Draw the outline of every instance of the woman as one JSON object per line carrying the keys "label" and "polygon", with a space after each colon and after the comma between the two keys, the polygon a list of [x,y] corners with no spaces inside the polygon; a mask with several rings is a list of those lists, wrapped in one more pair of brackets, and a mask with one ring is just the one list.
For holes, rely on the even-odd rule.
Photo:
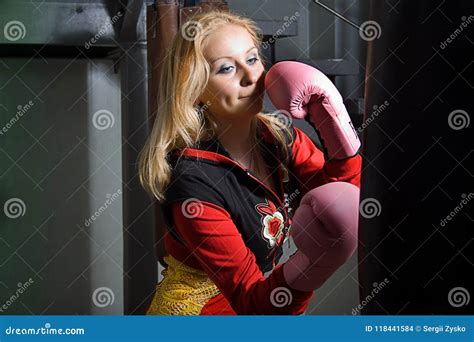
{"label": "woman", "polygon": [[[262,113],[265,71],[260,52],[261,40],[256,27],[251,20],[231,13],[217,11],[195,16],[175,38],[166,60],[161,80],[159,112],[151,134],[140,156],[140,179],[145,189],[161,201],[168,228],[165,240],[167,269],[163,272],[164,278],[157,286],[148,314],[208,315],[263,314],[303,314],[314,292],[291,289],[285,281],[279,262],[283,244],[287,240],[291,223],[292,212],[303,195],[310,190],[331,181],[346,181],[359,186],[361,160],[359,155],[340,161],[325,162],[323,154],[303,132],[289,124],[282,124],[281,118]],[[291,302],[283,306],[278,304],[275,294],[281,288],[288,289]]]}

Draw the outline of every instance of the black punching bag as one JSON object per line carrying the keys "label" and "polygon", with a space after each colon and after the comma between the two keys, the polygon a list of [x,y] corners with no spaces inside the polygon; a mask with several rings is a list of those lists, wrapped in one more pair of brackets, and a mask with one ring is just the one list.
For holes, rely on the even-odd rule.
{"label": "black punching bag", "polygon": [[361,191],[359,253],[360,304],[357,309],[361,314],[422,315],[440,314],[455,315],[473,314],[473,289],[474,181],[473,124],[469,122],[474,114],[473,101],[474,1],[425,1],[402,0],[396,2],[373,0],[371,4],[370,21],[362,25],[364,39],[368,40],[364,121],[358,131],[363,133],[363,169]]}

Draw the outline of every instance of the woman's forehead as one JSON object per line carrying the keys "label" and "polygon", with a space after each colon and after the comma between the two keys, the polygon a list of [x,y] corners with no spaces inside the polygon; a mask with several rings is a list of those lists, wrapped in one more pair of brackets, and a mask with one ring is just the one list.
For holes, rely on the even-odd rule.
{"label": "woman's forehead", "polygon": [[227,25],[220,27],[207,37],[205,46],[204,47],[204,53],[207,59],[210,61],[220,57],[227,57],[238,56],[246,53],[250,48],[255,46],[253,39],[247,30],[243,27],[235,25]]}

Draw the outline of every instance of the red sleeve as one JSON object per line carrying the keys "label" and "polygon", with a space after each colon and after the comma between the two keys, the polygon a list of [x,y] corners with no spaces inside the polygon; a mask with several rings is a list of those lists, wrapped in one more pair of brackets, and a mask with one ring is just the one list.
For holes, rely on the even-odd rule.
{"label": "red sleeve", "polygon": [[[286,283],[283,274],[283,265],[277,266],[269,277],[265,278],[258,266],[254,255],[245,244],[242,237],[227,211],[221,207],[207,202],[200,202],[199,217],[186,217],[182,212],[181,206],[182,202],[174,202],[171,207],[175,227],[192,255],[196,258],[209,277],[213,281],[229,302],[236,313],[241,315],[264,314],[302,314],[307,307],[314,292],[305,292],[291,289]],[[284,297],[289,298],[288,305],[281,305]]]}
{"label": "red sleeve", "polygon": [[332,160],[325,163],[324,154],[315,145],[306,134],[294,126],[295,136],[292,148],[292,171],[299,182],[299,186],[303,195],[310,190],[327,183],[337,181],[343,181],[348,182],[360,187],[360,178],[362,162],[361,156],[357,154],[353,157],[342,160]]}

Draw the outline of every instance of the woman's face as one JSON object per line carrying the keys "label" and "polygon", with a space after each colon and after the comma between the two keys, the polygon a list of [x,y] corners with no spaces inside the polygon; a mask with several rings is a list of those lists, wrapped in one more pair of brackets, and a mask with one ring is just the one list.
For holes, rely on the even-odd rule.
{"label": "woman's face", "polygon": [[252,38],[244,27],[228,24],[220,28],[207,37],[203,51],[206,58],[210,65],[210,77],[206,88],[199,98],[200,103],[209,104],[208,110],[217,118],[241,118],[246,115],[253,116],[261,111],[263,102],[264,90],[264,81],[265,71]]}

